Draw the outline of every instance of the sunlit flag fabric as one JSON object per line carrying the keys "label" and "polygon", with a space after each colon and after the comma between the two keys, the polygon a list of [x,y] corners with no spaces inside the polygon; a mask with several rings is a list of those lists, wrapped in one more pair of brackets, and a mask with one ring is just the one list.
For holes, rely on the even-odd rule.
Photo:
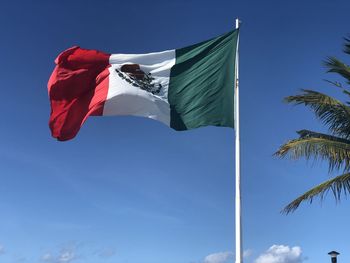
{"label": "sunlit flag fabric", "polygon": [[51,106],[51,114],[49,124],[53,136],[59,140],[69,140],[76,136],[81,126],[89,116],[133,115],[147,117],[161,122],[176,130],[186,130],[208,125],[230,127],[234,127],[234,84],[235,62],[238,37],[238,29],[217,37],[188,47],[173,50],[144,54],[109,54],[94,50],[83,49],[76,46],[62,52],[55,61],[56,66],[48,82],[48,89]]}

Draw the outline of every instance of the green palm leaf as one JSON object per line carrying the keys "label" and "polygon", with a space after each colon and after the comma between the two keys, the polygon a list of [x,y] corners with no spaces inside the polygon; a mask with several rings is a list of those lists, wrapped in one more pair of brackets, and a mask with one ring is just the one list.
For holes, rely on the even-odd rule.
{"label": "green palm leaf", "polygon": [[312,158],[316,160],[325,160],[329,162],[329,170],[338,169],[342,168],[347,171],[350,170],[350,141],[346,139],[324,134],[306,130],[302,130],[297,132],[300,136],[300,138],[292,140],[281,146],[279,150],[274,154],[282,158],[289,156],[292,159],[298,159],[302,157],[306,158],[308,160]]}
{"label": "green palm leaf", "polygon": [[350,54],[350,38],[346,38],[344,39],[345,41],[344,48],[344,52],[348,54]]}
{"label": "green palm leaf", "polygon": [[311,189],[287,205],[281,212],[287,214],[296,210],[302,202],[307,201],[312,203],[315,197],[319,196],[322,200],[329,191],[331,191],[337,201],[339,201],[342,193],[346,195],[350,193],[350,173],[345,173],[345,174],[338,176],[320,184],[317,186]]}
{"label": "green palm leaf", "polygon": [[335,134],[346,138],[350,138],[350,107],[346,105],[338,100],[325,94],[316,91],[308,90],[301,90],[304,92],[295,96],[291,96],[287,97],[284,101],[288,103],[292,103],[295,105],[305,104],[304,105],[309,107],[313,110],[315,114],[325,125],[329,127],[330,131]]}
{"label": "green palm leaf", "polygon": [[350,54],[350,38],[346,38],[348,37],[344,38],[345,42],[344,47],[344,52],[348,54]]}
{"label": "green palm leaf", "polygon": [[349,84],[350,82],[350,67],[336,58],[334,57],[328,57],[328,58],[324,63],[327,68],[328,68],[328,72],[336,73],[340,75],[348,81]]}

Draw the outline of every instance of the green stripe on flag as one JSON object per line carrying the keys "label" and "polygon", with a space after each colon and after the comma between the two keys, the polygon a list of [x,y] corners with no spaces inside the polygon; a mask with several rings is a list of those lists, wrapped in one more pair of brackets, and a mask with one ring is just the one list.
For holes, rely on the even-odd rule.
{"label": "green stripe on flag", "polygon": [[238,34],[238,30],[234,30],[226,34],[198,44],[176,50],[176,64],[171,68],[168,96],[171,112],[170,126],[176,130],[185,130],[210,125],[217,126],[234,127],[234,83],[235,63]]}

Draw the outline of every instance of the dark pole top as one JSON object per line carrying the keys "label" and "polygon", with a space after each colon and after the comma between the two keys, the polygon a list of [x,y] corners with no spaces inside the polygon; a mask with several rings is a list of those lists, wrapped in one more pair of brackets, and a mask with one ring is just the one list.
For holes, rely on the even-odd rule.
{"label": "dark pole top", "polygon": [[332,251],[328,253],[330,256],[335,257],[340,254],[341,253],[339,253],[335,251]]}

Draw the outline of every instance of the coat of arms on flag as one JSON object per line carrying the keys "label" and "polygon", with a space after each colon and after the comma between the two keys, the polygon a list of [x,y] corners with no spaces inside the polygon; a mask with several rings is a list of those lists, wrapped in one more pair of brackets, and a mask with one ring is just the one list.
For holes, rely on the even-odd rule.
{"label": "coat of arms on flag", "polygon": [[126,81],[136,87],[138,87],[153,94],[158,94],[162,88],[162,86],[160,83],[156,83],[154,82],[155,78],[153,78],[151,73],[146,73],[140,69],[140,65],[136,64],[124,64],[126,65],[122,65],[120,69],[115,69],[118,74],[118,76]]}

